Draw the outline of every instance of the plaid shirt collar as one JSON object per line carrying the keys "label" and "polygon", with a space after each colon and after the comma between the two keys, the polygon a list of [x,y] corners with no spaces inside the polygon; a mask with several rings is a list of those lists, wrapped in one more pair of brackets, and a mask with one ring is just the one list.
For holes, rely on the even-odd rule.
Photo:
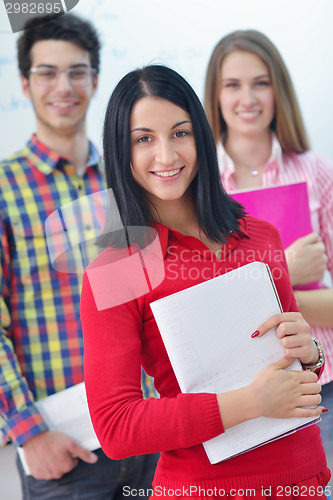
{"label": "plaid shirt collar", "polygon": [[[38,140],[35,134],[34,134],[27,144],[23,152],[23,153],[36,168],[45,175],[50,174],[59,164],[60,160],[64,160],[67,162],[71,162],[70,158],[63,157],[56,152],[52,150]],[[101,156],[94,145],[89,140],[89,158],[86,167],[95,166],[101,171],[103,171],[102,164],[102,160]]]}

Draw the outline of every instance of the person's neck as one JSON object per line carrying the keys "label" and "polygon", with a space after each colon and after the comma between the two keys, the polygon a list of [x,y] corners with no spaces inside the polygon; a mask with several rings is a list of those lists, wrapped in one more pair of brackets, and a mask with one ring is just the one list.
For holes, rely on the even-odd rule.
{"label": "person's neck", "polygon": [[162,222],[162,224],[183,234],[189,234],[194,235],[193,233],[198,232],[198,224],[194,200],[191,192],[187,191],[182,199],[171,201],[166,201],[154,199],[150,196],[149,197],[152,203],[150,206],[154,219],[158,222]]}
{"label": "person's neck", "polygon": [[161,202],[160,199],[158,203],[154,202],[155,209],[153,209],[154,213],[154,219],[159,222],[168,227],[179,232],[184,235],[192,236],[198,239],[220,259],[222,246],[221,242],[210,241],[207,236],[200,230],[196,210],[195,204],[192,192],[188,191],[182,200],[177,200],[173,202]]}
{"label": "person's neck", "polygon": [[225,150],[232,159],[234,161],[235,167],[240,166],[244,168],[248,168],[249,170],[259,168],[265,165],[271,154],[271,131],[266,129],[261,135],[253,136],[234,134],[232,131],[228,132],[224,145]]}
{"label": "person's neck", "polygon": [[164,225],[185,235],[194,237],[201,241],[204,245],[214,253],[218,259],[221,259],[222,243],[220,242],[211,241],[200,229],[193,194],[189,188],[188,190],[182,198],[181,200],[167,201],[158,200],[148,195],[148,198],[154,203],[154,208],[151,208],[153,217],[157,222],[160,222]]}
{"label": "person's neck", "polygon": [[82,129],[74,133],[62,134],[57,134],[52,131],[45,130],[37,126],[37,131],[36,135],[38,140],[63,157],[69,158],[75,169],[78,177],[82,177],[84,175],[89,155],[89,142],[86,133],[85,127]]}

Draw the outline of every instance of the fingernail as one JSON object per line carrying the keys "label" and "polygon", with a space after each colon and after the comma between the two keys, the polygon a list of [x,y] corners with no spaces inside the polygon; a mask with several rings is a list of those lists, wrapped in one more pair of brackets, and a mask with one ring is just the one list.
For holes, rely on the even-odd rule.
{"label": "fingernail", "polygon": [[98,459],[98,456],[96,454],[92,453],[90,453],[90,462],[92,463],[96,463]]}
{"label": "fingernail", "polygon": [[329,411],[329,409],[325,408],[322,410],[322,413],[325,413]]}
{"label": "fingernail", "polygon": [[256,330],[251,336],[251,338],[255,338],[255,337],[259,336],[260,333],[259,330]]}

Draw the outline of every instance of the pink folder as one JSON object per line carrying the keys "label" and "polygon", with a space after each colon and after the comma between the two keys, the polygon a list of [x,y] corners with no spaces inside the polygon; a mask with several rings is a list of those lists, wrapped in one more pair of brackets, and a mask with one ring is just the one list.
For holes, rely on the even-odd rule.
{"label": "pink folder", "polygon": [[[309,203],[306,182],[292,184],[264,187],[249,190],[229,192],[229,195],[242,204],[249,215],[266,220],[277,227],[281,236],[284,248],[286,248],[297,239],[312,232],[312,228],[310,216]],[[296,289],[315,289],[319,288],[319,282],[297,286]]]}

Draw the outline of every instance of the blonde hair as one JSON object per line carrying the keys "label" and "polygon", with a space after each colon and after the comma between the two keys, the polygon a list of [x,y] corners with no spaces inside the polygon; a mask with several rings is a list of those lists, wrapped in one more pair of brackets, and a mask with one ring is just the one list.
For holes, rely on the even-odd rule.
{"label": "blonde hair", "polygon": [[271,78],[275,99],[276,112],[271,127],[275,132],[280,143],[283,151],[301,153],[309,149],[309,145],[296,96],[288,71],[277,49],[265,35],[255,30],[234,31],[221,39],[213,51],[208,67],[205,86],[205,108],[213,133],[216,145],[226,130],[226,124],[221,113],[219,103],[219,97],[221,89],[221,75],[223,59],[229,54],[235,51],[243,51],[253,53],[260,57],[269,70]]}

